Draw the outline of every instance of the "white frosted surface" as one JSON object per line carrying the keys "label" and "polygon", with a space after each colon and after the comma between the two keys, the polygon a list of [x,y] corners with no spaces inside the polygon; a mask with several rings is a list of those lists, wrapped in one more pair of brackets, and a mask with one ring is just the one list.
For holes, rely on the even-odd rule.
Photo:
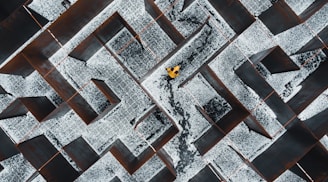
{"label": "white frosted surface", "polygon": [[299,15],[315,1],[316,0],[285,0],[285,1],[295,13],[297,15]]}
{"label": "white frosted surface", "polygon": [[[175,181],[188,181],[209,163],[228,181],[265,181],[255,171],[245,164],[242,158],[251,161],[268,149],[286,130],[278,121],[274,112],[262,100],[256,92],[249,87],[235,74],[235,70],[252,55],[278,45],[299,66],[301,70],[272,74],[261,64],[255,65],[263,77],[286,103],[302,88],[301,84],[328,58],[320,49],[300,54],[294,54],[328,25],[327,4],[304,23],[289,29],[277,35],[273,35],[269,30],[257,17],[273,5],[270,0],[240,0],[241,3],[257,20],[239,35],[235,33],[220,13],[217,12],[207,0],[196,0],[186,9],[182,11],[185,0],[156,0],[155,2],[176,29],[187,38],[209,19],[199,32],[170,58],[166,60],[148,76],[143,79],[144,75],[172,51],[178,47],[146,11],[143,0],[115,0],[89,22],[49,59],[63,77],[87,102],[98,114],[102,113],[107,99],[90,79],[102,80],[122,100],[102,118],[88,125],[72,110],[60,117],[41,122],[38,122],[29,111],[26,115],[1,120],[0,126],[16,144],[43,134],[57,150],[62,150],[63,146],[82,136],[101,158],[80,175],[76,181],[110,181],[117,178],[123,181],[148,181],[166,167],[164,162],[155,154],[131,176],[111,153],[109,149],[116,140],[120,139],[135,157],[141,154],[172,127],[177,127],[178,132],[162,147],[170,157],[177,174]],[[237,99],[252,115],[273,139],[269,139],[249,129],[244,122],[240,122],[206,153],[202,157],[193,143],[199,139],[213,126],[194,106],[203,107],[213,99],[228,107],[219,119],[225,116],[232,109],[230,104],[224,100],[199,72],[205,62],[227,88],[227,92]],[[0,94],[0,111],[2,111],[18,97],[30,97],[45,96],[58,107],[63,101],[56,92],[37,71],[24,78],[20,76],[0,74],[0,84],[9,94]],[[137,34],[141,42],[138,42],[127,28],[120,30],[106,45],[110,52],[104,48],[99,49],[88,61],[83,62],[69,56],[70,52],[112,15],[117,11]],[[22,153],[0,162],[4,169],[0,173],[0,181],[25,181],[37,172],[22,155]],[[65,10],[60,1],[35,0],[28,6],[50,20],[45,29],[61,15]],[[309,119],[328,107],[327,89],[298,116],[301,120]],[[296,14],[302,13],[315,0],[285,0]],[[165,68],[181,65],[180,76],[173,80],[168,80]],[[275,181],[303,181],[298,176],[287,170]],[[165,121],[157,120],[158,115],[153,115],[143,118],[147,112],[155,107],[165,117]],[[76,170],[81,171],[68,155],[62,151],[63,155]],[[319,141],[328,149],[328,140],[326,135]],[[39,174],[31,181],[42,182],[46,180]],[[18,50],[21,50],[41,32],[38,32]],[[181,88],[177,86],[189,79]],[[72,5],[77,0],[71,0]],[[140,119],[145,119],[137,124]]]}
{"label": "white frosted surface", "polygon": [[14,156],[13,156],[10,158],[0,162],[3,167],[5,168],[0,174],[0,180],[3,181],[13,182],[16,181],[26,181],[36,170],[23,156],[22,154],[18,154]]}
{"label": "white frosted surface", "polygon": [[303,182],[307,181],[303,179],[295,174],[289,170],[286,171],[275,180],[273,181],[276,182],[287,182],[285,181],[294,182]]}

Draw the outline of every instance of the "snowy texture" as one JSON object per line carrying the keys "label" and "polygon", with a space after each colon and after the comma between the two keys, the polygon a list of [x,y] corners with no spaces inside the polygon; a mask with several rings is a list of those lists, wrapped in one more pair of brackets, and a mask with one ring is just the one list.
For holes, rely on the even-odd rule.
{"label": "snowy texture", "polygon": [[313,34],[306,24],[300,24],[281,33],[275,36],[274,39],[278,44],[281,48],[283,48],[285,52],[289,55],[294,53],[302,47],[315,36]]}
{"label": "snowy texture", "polygon": [[27,181],[36,171],[36,169],[24,158],[22,154],[18,154],[6,160],[2,161],[1,162],[0,164],[5,168],[4,170],[0,172],[0,180],[3,181],[13,182],[18,181]]}
{"label": "snowy texture", "polygon": [[[281,98],[285,104],[302,89],[302,83],[327,61],[327,50],[319,49],[307,52],[296,53],[322,30],[328,26],[327,15],[327,4],[302,23],[274,36],[262,21],[256,18],[273,5],[276,0],[237,0],[256,20],[239,35],[230,27],[231,22],[207,0],[155,0],[160,16],[164,16],[169,20],[164,25],[174,26],[184,39],[179,45],[165,32],[161,21],[147,13],[144,0],[115,0],[84,24],[80,30],[63,45],[55,44],[60,47],[49,59],[47,64],[34,65],[34,71],[24,77],[7,73],[3,67],[8,63],[14,63],[8,68],[15,69],[22,65],[10,61],[51,25],[65,12],[69,11],[77,0],[70,0],[70,5],[63,6],[61,1],[34,0],[27,6],[50,21],[11,55],[0,67],[0,127],[6,134],[4,138],[12,141],[14,148],[33,138],[41,135],[45,136],[56,149],[79,174],[76,181],[153,181],[165,170],[171,171],[175,182],[188,181],[196,175],[206,166],[213,166],[212,172],[228,181],[265,181],[251,163],[274,145],[283,135],[288,133],[293,124],[287,122],[284,127],[277,119],[276,111],[257,93],[260,89],[252,89],[236,74],[236,70],[253,55],[278,45],[299,68],[299,70],[273,74],[261,63],[251,63],[260,75],[256,75],[267,82]],[[123,28],[113,33],[113,37],[92,53],[91,57],[84,61],[73,58],[72,51],[76,48],[85,46],[82,42],[91,35],[99,36],[95,32],[104,22],[109,21],[114,13],[118,13],[125,21]],[[3,168],[0,172],[0,181],[26,181],[41,182],[49,180],[42,176],[19,151],[16,155],[3,159],[0,163]],[[30,106],[17,116],[9,116],[4,111],[25,108],[24,104],[15,101],[25,97],[46,97],[56,107],[53,112],[59,111],[66,103],[70,103],[61,115],[40,122],[32,113],[44,113]],[[87,170],[83,172],[75,158],[70,156],[62,149],[79,137],[83,138],[99,159],[95,160]],[[295,119],[306,120],[326,109],[328,105],[327,88],[327,89],[303,110]],[[98,117],[90,123],[84,122],[76,108],[81,108],[85,105],[71,105],[70,101],[77,95],[81,96]],[[304,1],[286,0],[287,5],[298,15],[311,5],[315,0]],[[275,181],[303,181],[285,167],[278,170],[282,173]],[[132,164],[141,164],[131,175],[119,160],[118,155],[125,160],[133,160]],[[168,78],[166,68],[180,65],[179,76],[174,79]],[[114,105],[109,97],[94,81],[108,87],[118,99]],[[58,73],[58,81],[62,81],[57,88],[48,74],[40,73],[41,66],[44,70],[51,68],[48,73]],[[126,155],[113,150],[113,145],[120,141],[127,148]],[[247,121],[252,118],[259,128],[270,136],[263,136],[260,131],[255,132]],[[327,135],[319,140],[328,149]],[[52,50],[38,50],[34,53],[37,57],[43,51]],[[63,88],[71,88],[68,94]],[[81,12],[82,17],[89,12]],[[9,106],[18,103],[14,108]],[[43,111],[43,103],[39,103]],[[64,92],[68,98],[63,98]]]}
{"label": "snowy texture", "polygon": [[299,15],[312,4],[315,0],[286,0],[286,2],[290,8],[294,11],[296,15]]}
{"label": "snowy texture", "polygon": [[302,120],[305,120],[310,118],[323,111],[328,108],[328,90],[326,90],[318,97],[305,109],[304,109],[302,113],[300,113],[298,117]]}
{"label": "snowy texture", "polygon": [[247,9],[251,14],[255,16],[259,16],[260,14],[272,6],[271,2],[268,0],[240,0],[241,2]]}
{"label": "snowy texture", "polygon": [[249,130],[245,124],[241,123],[230,132],[227,136],[233,143],[233,145],[237,147],[243,156],[247,157],[246,158],[251,160],[260,153],[260,149],[264,147],[266,145],[270,144],[271,140],[255,132]]}
{"label": "snowy texture", "polygon": [[289,170],[288,170],[285,172],[274,181],[277,182],[283,182],[287,181],[292,182],[303,182],[307,181],[303,179]]}

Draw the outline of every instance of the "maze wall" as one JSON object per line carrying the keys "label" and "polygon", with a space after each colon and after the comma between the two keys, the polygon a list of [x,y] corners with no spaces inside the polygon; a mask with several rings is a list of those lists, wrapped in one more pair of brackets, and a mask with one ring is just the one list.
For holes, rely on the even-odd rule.
{"label": "maze wall", "polygon": [[[328,0],[263,0],[259,1],[247,0],[77,0],[54,1],[30,0],[12,0],[0,3],[0,181],[27,181],[31,182],[52,181],[109,181],[113,182],[122,181],[190,181],[194,182],[205,181],[328,181],[328,61]],[[168,77],[165,68],[180,65],[180,76],[174,79]]]}

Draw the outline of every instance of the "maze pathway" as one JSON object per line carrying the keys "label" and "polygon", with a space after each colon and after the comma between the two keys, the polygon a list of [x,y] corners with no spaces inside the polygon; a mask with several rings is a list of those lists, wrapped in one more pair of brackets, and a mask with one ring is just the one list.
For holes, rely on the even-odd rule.
{"label": "maze pathway", "polygon": [[[67,0],[63,1],[13,0],[0,3],[0,181],[27,181],[31,182],[46,181],[143,181],[195,181],[328,181],[328,45],[328,0],[295,1],[291,0],[138,0]],[[172,79],[168,76],[166,69],[180,65],[179,77]]]}

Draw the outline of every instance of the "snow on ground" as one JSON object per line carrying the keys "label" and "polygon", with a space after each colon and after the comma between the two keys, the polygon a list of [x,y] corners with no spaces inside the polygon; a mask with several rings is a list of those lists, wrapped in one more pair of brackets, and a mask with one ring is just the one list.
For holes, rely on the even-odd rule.
{"label": "snow on ground", "polygon": [[206,161],[211,162],[217,171],[226,179],[228,179],[245,164],[244,162],[236,152],[232,148],[230,140],[226,137],[225,137],[207,153],[203,156]]}
{"label": "snow on ground", "polygon": [[29,113],[25,116],[21,116],[12,118],[5,119],[0,122],[0,126],[7,132],[16,143],[19,143],[24,140],[24,137],[35,127],[39,125],[39,122],[33,117],[31,113]]}
{"label": "snow on ground", "polygon": [[[59,17],[66,9],[61,3],[63,1],[47,0],[34,0],[27,6],[37,12],[41,15],[48,19],[48,20],[53,21]],[[77,0],[69,0],[72,6]]]}
{"label": "snow on ground", "polygon": [[[149,70],[155,65],[156,65],[156,61],[154,55],[151,54],[151,52],[144,48],[132,35],[127,29],[123,29],[110,41],[108,42],[109,46],[113,51],[118,53],[121,62],[131,71],[133,75],[139,79],[144,76],[147,72]],[[127,46],[123,51],[119,51],[126,46],[127,44]],[[133,42],[130,41],[133,40]]]}
{"label": "snow on ground", "polygon": [[302,47],[315,36],[313,34],[306,24],[300,24],[285,31],[275,36],[274,39],[278,44],[286,53],[288,55],[292,54],[296,52]]}
{"label": "snow on ground", "polygon": [[204,10],[207,14],[207,15],[211,17],[211,19],[214,19],[215,25],[215,26],[225,39],[229,39],[233,38],[236,34],[228,24],[224,18],[216,11],[208,1],[200,0],[197,2],[202,6],[203,12]]}
{"label": "snow on ground", "polygon": [[[181,12],[178,11],[179,14],[175,17],[173,22],[172,23],[177,29],[180,33],[186,37],[187,37],[191,34],[204,23],[208,16],[207,14],[201,6],[197,3],[192,3],[188,8]],[[183,8],[181,7],[180,7],[181,9]],[[166,14],[169,15],[169,14],[170,13]]]}
{"label": "snow on ground", "polygon": [[267,145],[271,144],[271,140],[253,131],[249,130],[249,128],[242,122],[233,129],[226,137],[228,137],[238,149],[246,158],[251,160],[255,158],[259,153],[260,155],[260,149]]}
{"label": "snow on ground", "polygon": [[264,181],[262,182],[266,181],[261,177],[251,168],[245,164],[244,164],[235,174],[231,176],[229,180],[232,181],[247,181],[251,182],[253,181],[260,182]]}
{"label": "snow on ground", "polygon": [[257,17],[258,16],[263,12],[272,6],[272,2],[271,4],[270,0],[240,0],[240,1],[251,14]]}
{"label": "snow on ground", "polygon": [[[134,79],[140,79],[161,60],[177,47],[149,14],[145,10],[143,0],[115,0],[81,29],[78,33],[52,56],[49,60],[74,89],[79,92],[98,114],[101,114],[108,101],[96,86],[90,79],[102,80],[122,100],[102,118],[86,125],[72,109],[63,116],[39,123],[32,114],[1,120],[0,126],[16,144],[40,135],[45,135],[56,149],[60,150],[75,139],[82,136],[101,158],[75,181],[106,181],[117,179],[124,181],[147,181],[165,167],[164,163],[156,154],[131,176],[107,149],[119,138],[136,157],[140,154],[153,142],[159,138],[171,127],[177,127],[179,131],[163,148],[172,159],[177,173],[176,181],[187,181],[196,174],[209,163],[228,181],[264,181],[261,177],[243,161],[242,157],[250,161],[254,159],[270,146],[286,131],[277,120],[273,112],[252,89],[245,85],[234,71],[252,55],[275,46],[280,46],[301,69],[297,71],[275,74],[270,74],[262,64],[257,65],[259,72],[281,97],[286,102],[300,90],[300,84],[328,57],[319,50],[293,55],[319,32],[328,25],[327,16],[327,4],[304,23],[274,36],[264,24],[258,19],[241,34],[237,36],[221,15],[205,0],[195,0],[187,9],[183,10],[184,0],[156,0],[155,2],[180,33],[186,38],[201,26],[210,17],[199,33],[139,84]],[[231,110],[230,104],[223,99],[199,73],[192,76],[203,64],[210,62],[209,67],[228,89],[255,118],[274,139],[269,139],[249,129],[243,121],[234,128],[219,142],[203,156],[200,155],[193,143],[211,127],[211,123],[205,119],[195,106],[202,106],[214,120],[218,120]],[[0,84],[9,94],[0,94],[0,112],[18,97],[46,96],[57,106],[64,102],[37,71],[26,77],[0,74]],[[67,55],[93,32],[116,11],[117,11],[139,36],[139,43],[125,27],[110,41],[105,44],[115,55],[102,48],[85,63]],[[26,181],[36,170],[23,158],[22,153],[0,162],[4,169],[0,173],[0,180],[13,181]],[[51,21],[45,28],[66,10],[60,1],[35,0],[28,6]],[[328,107],[327,90],[299,115],[300,120],[306,120]],[[256,17],[273,5],[269,0],[239,0],[243,5]],[[301,13],[314,1],[285,0],[297,15]],[[173,80],[168,78],[165,68],[181,65],[180,76]],[[287,170],[275,181],[303,181],[298,176]],[[135,123],[156,106],[160,107],[139,123]],[[78,172],[78,167],[64,151],[63,155]],[[229,42],[228,46],[212,60],[208,59]],[[328,149],[327,135],[319,141]],[[37,175],[32,181],[45,181],[41,175]],[[177,87],[187,79],[191,79],[181,87]],[[128,70],[132,75],[126,74]]]}
{"label": "snow on ground", "polygon": [[328,16],[328,4],[325,4],[324,6],[308,19],[305,23],[306,25],[310,27],[310,29],[314,31],[314,33],[318,33],[323,29],[328,26],[328,20],[327,22]]}
{"label": "snow on ground", "polygon": [[0,162],[0,163],[4,168],[5,169],[0,172],[0,180],[3,181],[13,182],[16,181],[27,181],[32,175],[32,174],[36,172],[36,169],[24,158],[22,154],[18,154],[10,158]]}
{"label": "snow on ground", "polygon": [[264,103],[263,103],[257,107],[253,112],[252,114],[256,119],[270,135],[271,136],[273,136],[282,129],[283,129],[283,127],[276,118],[276,116],[272,110]]}
{"label": "snow on ground", "polygon": [[277,45],[276,44],[273,40],[273,36],[272,34],[259,19],[255,19],[257,20],[247,28],[242,34],[238,36],[238,38],[234,41],[235,43],[243,54],[249,57],[252,55],[262,51],[273,47]]}
{"label": "snow on ground", "polygon": [[275,180],[273,181],[276,182],[287,182],[285,181],[292,182],[303,182],[307,181],[305,180],[292,172],[289,170],[286,171]]}
{"label": "snow on ground", "polygon": [[[295,63],[299,65],[300,69],[300,70],[293,72],[295,73],[291,72],[284,74],[277,74],[277,76],[272,76],[272,78],[267,79],[268,83],[269,83],[273,86],[283,99],[286,102],[301,89],[301,85],[300,84],[312,73],[319,67],[322,62],[326,61],[327,57],[322,51],[312,51],[314,52],[301,53],[303,54],[295,55],[290,57]],[[286,80],[287,77],[290,81],[288,82],[284,81],[279,83],[278,80],[282,80],[282,79]],[[281,87],[282,86],[278,87],[278,85],[282,84],[282,82],[285,88]],[[285,78],[282,77],[285,76]],[[279,89],[284,89],[282,90]]]}
{"label": "snow on ground", "polygon": [[314,0],[286,0],[285,2],[287,3],[290,8],[294,11],[296,15],[299,15],[306,9],[314,2],[316,1]]}
{"label": "snow on ground", "polygon": [[325,145],[325,147],[328,151],[328,136],[326,135],[322,137],[320,141],[323,145],[324,147]]}
{"label": "snow on ground", "polygon": [[239,78],[234,72],[235,68],[236,70],[240,64],[247,59],[237,47],[232,43],[219,55],[209,64],[210,67],[215,73],[234,96],[249,110],[253,110],[260,101],[259,96],[252,90],[245,85],[243,83]]}
{"label": "snow on ground", "polygon": [[43,176],[39,174],[40,175],[36,175],[38,176],[36,177],[31,181],[34,182],[46,182],[46,180],[42,177]]}
{"label": "snow on ground", "polygon": [[328,108],[328,89],[325,91],[319,96],[305,109],[300,113],[298,117],[302,120],[306,120],[312,117],[321,112],[327,108]]}

